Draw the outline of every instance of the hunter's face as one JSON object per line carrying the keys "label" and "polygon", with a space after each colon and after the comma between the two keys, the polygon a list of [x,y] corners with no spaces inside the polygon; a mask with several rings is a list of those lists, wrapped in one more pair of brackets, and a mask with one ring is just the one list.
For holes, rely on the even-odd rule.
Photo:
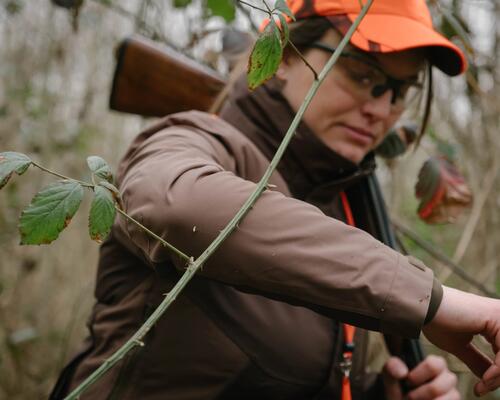
{"label": "hunter's face", "polygon": [[[323,82],[304,115],[303,119],[316,135],[330,148],[348,160],[358,163],[383,140],[384,136],[400,117],[405,108],[405,101],[419,85],[418,81],[424,64],[424,52],[420,50],[411,50],[384,54],[368,53],[352,50],[349,56],[342,56]],[[283,93],[294,111],[298,110],[313,81],[313,74],[298,57],[289,57],[280,67],[277,77],[285,81]],[[311,48],[304,54],[307,60],[318,73],[325,65],[331,54],[323,49]],[[327,32],[319,42],[334,49],[340,41],[341,36],[332,29]],[[373,96],[377,89],[384,86],[388,82],[396,82],[396,90],[391,86]]]}

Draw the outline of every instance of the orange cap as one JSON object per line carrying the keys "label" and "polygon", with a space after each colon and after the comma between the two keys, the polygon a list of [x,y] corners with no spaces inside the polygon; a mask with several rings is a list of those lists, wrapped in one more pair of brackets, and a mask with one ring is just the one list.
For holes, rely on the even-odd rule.
{"label": "orange cap", "polygon": [[[463,52],[455,45],[443,36],[435,31],[432,25],[431,16],[424,0],[374,0],[367,14],[361,22],[351,39],[351,44],[365,51],[390,52],[422,47],[428,47],[430,52],[429,58],[431,63],[450,76],[458,75],[466,70],[467,62]],[[317,16],[326,16],[336,28],[345,34],[348,28],[361,11],[360,0],[287,0],[289,6],[297,20]]]}

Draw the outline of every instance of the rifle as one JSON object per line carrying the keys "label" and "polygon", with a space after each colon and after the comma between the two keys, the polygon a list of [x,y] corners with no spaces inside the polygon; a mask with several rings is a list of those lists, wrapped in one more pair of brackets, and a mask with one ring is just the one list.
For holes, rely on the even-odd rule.
{"label": "rifle", "polygon": [[[124,40],[118,48],[117,59],[109,105],[112,110],[142,115],[159,117],[172,113],[191,109],[208,110],[224,87],[225,83],[214,71],[201,65],[172,49],[160,46],[143,38],[134,37]],[[378,238],[385,244],[398,251],[398,245],[385,206],[378,181],[373,173],[367,177],[367,197],[375,216],[374,223]],[[386,342],[390,352],[402,358],[410,370],[423,360],[424,354],[418,339],[406,339],[386,336]]]}
{"label": "rifle", "polygon": [[[388,246],[398,251],[402,250],[398,245],[395,234],[390,221],[380,187],[379,183],[373,171],[366,177],[367,185],[367,197],[374,212],[375,219],[374,224],[379,240]],[[385,334],[384,337],[386,344],[390,353],[398,356],[403,360],[410,370],[414,368],[425,358],[425,354],[419,340],[403,338]],[[401,383],[404,394],[410,389],[404,380]]]}
{"label": "rifle", "polygon": [[177,51],[166,46],[162,46],[145,38],[135,36],[124,40],[117,49],[116,56],[117,60],[109,102],[109,108],[116,111],[137,114],[144,116],[159,117],[172,113],[193,109],[208,110],[224,87],[226,82],[213,70],[200,64]]}

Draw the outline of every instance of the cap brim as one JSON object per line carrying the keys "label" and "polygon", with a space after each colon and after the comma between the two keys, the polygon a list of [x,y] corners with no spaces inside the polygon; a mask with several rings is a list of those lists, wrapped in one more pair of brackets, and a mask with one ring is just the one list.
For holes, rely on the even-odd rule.
{"label": "cap brim", "polygon": [[[464,53],[455,45],[443,36],[424,24],[398,15],[367,14],[363,19],[351,39],[353,45],[366,51],[374,51],[387,52],[400,51],[414,48],[429,47],[429,58],[431,63],[448,75],[453,76],[460,74],[466,70],[467,62]],[[357,14],[348,14],[349,20],[355,21]]]}

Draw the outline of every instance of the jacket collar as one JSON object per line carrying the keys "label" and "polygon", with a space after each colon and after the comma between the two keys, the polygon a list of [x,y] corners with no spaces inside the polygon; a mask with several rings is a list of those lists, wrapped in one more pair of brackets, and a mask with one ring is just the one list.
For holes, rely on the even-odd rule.
{"label": "jacket collar", "polygon": [[[375,167],[374,159],[372,155],[367,156],[360,166],[344,158],[329,148],[315,136],[305,123],[301,122],[298,127],[295,135],[278,167],[280,173],[288,183],[291,191],[296,198],[305,199],[315,189],[325,186],[329,187],[333,186],[342,189],[349,186],[360,178],[372,172]],[[224,106],[220,113],[221,117],[243,132],[270,160],[273,156],[294,117],[294,112],[281,93],[281,85],[278,79],[274,78],[252,92],[247,89],[244,75],[237,81]]]}

